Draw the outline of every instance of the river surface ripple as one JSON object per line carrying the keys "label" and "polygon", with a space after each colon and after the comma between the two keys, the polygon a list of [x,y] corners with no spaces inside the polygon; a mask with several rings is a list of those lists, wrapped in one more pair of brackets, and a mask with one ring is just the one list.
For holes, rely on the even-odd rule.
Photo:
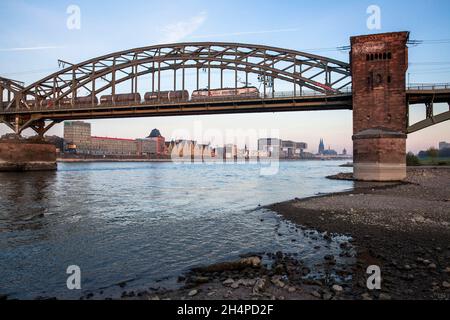
{"label": "river surface ripple", "polygon": [[[0,173],[0,294],[7,294],[10,298],[31,299],[38,297],[51,297],[77,299],[89,292],[103,291],[110,295],[119,294],[118,283],[127,282],[127,288],[174,287],[178,276],[192,267],[236,259],[239,255],[254,252],[273,252],[280,251],[297,254],[304,261],[311,264],[339,247],[336,241],[317,250],[318,239],[299,230],[271,212],[258,207],[278,202],[324,193],[342,191],[354,187],[352,182],[326,180],[325,176],[351,170],[338,167],[343,161],[303,161],[299,162],[281,162],[277,174],[268,176],[260,175],[262,164],[189,164],[153,163],[60,163],[58,172]],[[82,291],[69,291],[66,285],[66,268],[71,265],[80,266],[82,275]]]}

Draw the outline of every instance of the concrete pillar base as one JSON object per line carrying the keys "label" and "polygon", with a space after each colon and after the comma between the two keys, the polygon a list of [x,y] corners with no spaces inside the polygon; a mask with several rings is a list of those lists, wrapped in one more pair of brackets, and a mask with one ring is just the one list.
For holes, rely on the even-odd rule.
{"label": "concrete pillar base", "polygon": [[406,164],[401,164],[377,163],[354,163],[354,179],[361,181],[401,181],[405,179],[407,175],[406,170]]}
{"label": "concrete pillar base", "polygon": [[0,171],[18,172],[21,171],[50,171],[57,170],[56,153],[56,148],[54,145],[42,142],[31,142],[24,140],[0,140]]}
{"label": "concrete pillar base", "polygon": [[402,133],[388,130],[381,128],[374,128],[365,130],[353,136],[354,154],[354,179],[364,181],[400,181],[406,179],[406,135]]}

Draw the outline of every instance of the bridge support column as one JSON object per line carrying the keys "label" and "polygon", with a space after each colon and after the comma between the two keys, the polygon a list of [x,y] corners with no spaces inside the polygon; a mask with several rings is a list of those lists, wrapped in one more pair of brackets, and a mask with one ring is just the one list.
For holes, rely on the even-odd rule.
{"label": "bridge support column", "polygon": [[407,116],[406,85],[406,73],[408,66],[408,58],[407,43],[409,36],[409,32],[399,32],[353,37],[351,39],[351,57],[353,101],[354,151],[354,176],[355,180],[372,181],[394,181],[406,179],[406,142]]}
{"label": "bridge support column", "polygon": [[7,140],[0,140],[0,171],[40,171],[57,170],[56,154],[56,148],[54,145],[37,141],[19,140]]}
{"label": "bridge support column", "polygon": [[[34,125],[30,125],[32,120],[25,121],[18,116],[14,116],[8,119],[1,117],[0,122],[4,123],[16,133],[0,140],[0,172],[5,171],[48,171],[57,169],[57,157],[55,145],[47,143],[43,140],[43,135],[55,122],[45,128],[45,121],[39,121]],[[21,132],[29,127],[38,132],[38,136],[29,139],[25,139],[20,136]]]}

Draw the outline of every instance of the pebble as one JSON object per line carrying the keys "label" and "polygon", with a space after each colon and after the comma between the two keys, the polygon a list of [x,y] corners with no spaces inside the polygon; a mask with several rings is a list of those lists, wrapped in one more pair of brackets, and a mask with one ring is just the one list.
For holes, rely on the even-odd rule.
{"label": "pebble", "polygon": [[210,292],[206,295],[209,297],[210,297],[216,294],[216,292],[214,291]]}
{"label": "pebble", "polygon": [[188,294],[189,297],[192,297],[198,294],[198,290],[194,289],[195,290],[191,290]]}
{"label": "pebble", "polygon": [[443,287],[448,289],[449,287],[450,289],[450,283],[446,281],[445,280],[442,284]]}
{"label": "pebble", "polygon": [[321,298],[321,294],[317,291],[314,291],[310,294],[313,296],[317,298]]}
{"label": "pebble", "polygon": [[198,276],[193,278],[193,281],[198,284],[208,283],[211,280],[207,277]]}
{"label": "pebble", "polygon": [[223,282],[223,285],[228,286],[233,284],[234,282],[235,281],[231,278],[228,279]]}
{"label": "pebble", "polygon": [[436,269],[437,268],[436,264],[432,263],[428,265],[428,268],[431,269]]}
{"label": "pebble", "polygon": [[337,293],[341,293],[343,291],[343,287],[339,285],[333,285],[332,287],[333,291]]}
{"label": "pebble", "polygon": [[231,288],[235,289],[239,288],[240,283],[238,282],[234,282],[231,284]]}
{"label": "pebble", "polygon": [[447,267],[445,270],[446,273],[450,273],[450,267]]}
{"label": "pebble", "polygon": [[274,285],[278,287],[283,288],[285,287],[285,283],[281,281],[279,277],[273,277],[271,280],[271,281]]}
{"label": "pebble", "polygon": [[254,287],[253,288],[252,292],[254,293],[252,294],[257,294],[263,291],[264,291],[266,284],[266,280],[265,278],[261,278],[257,280]]}
{"label": "pebble", "polygon": [[414,275],[412,274],[408,274],[406,278],[407,280],[411,281],[415,279]]}
{"label": "pebble", "polygon": [[332,296],[330,293],[327,293],[323,295],[322,298],[324,300],[331,300]]}
{"label": "pebble", "polygon": [[261,266],[261,258],[257,257],[248,257],[250,258],[241,259],[241,263],[247,264],[252,266],[256,268]]}
{"label": "pebble", "polygon": [[379,296],[379,299],[382,300],[391,300],[391,296],[387,294],[383,293],[382,292]]}
{"label": "pebble", "polygon": [[288,290],[289,293],[294,293],[296,290],[296,288],[294,287],[289,287]]}
{"label": "pebble", "polygon": [[373,300],[370,294],[369,293],[365,293],[361,295],[362,299],[365,300]]}

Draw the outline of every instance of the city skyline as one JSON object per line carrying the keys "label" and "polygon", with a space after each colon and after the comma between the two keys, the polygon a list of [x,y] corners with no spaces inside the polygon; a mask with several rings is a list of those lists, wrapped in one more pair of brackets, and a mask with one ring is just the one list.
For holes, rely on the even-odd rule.
{"label": "city skyline", "polygon": [[[320,154],[321,151],[317,152],[317,147],[323,144],[323,151],[330,150],[336,151],[339,154],[345,154],[349,155],[353,155],[352,149],[343,148],[342,150],[334,147],[333,145],[326,143],[326,139],[320,137],[318,142],[314,141],[314,142],[307,141],[303,139],[297,139],[298,141],[302,140],[308,146],[304,150],[313,154]],[[221,147],[228,144],[233,144],[233,141],[226,141],[222,144],[214,144],[210,141],[204,140],[196,141],[198,140],[193,140],[189,137],[178,136],[165,139],[167,142],[180,141],[195,141],[197,144],[208,145],[212,147]],[[130,138],[118,136],[101,136],[93,134],[92,137],[106,139],[114,139],[134,141],[136,140],[148,138],[148,133],[146,133],[141,135],[134,138]],[[417,153],[421,151],[427,150],[430,148],[443,149],[442,145],[449,145],[448,141],[444,139],[435,142],[435,143],[417,151],[412,153]],[[292,141],[292,139],[288,139],[281,136],[276,138],[274,137],[263,137],[269,139],[279,139],[283,141]],[[155,130],[164,132],[158,128],[155,128],[147,132],[151,133]],[[58,135],[57,133],[53,135],[58,137],[63,138],[64,134]],[[247,144],[244,143],[243,145],[238,147],[248,148]],[[93,133],[95,131],[95,127],[91,127]],[[256,142],[254,150],[258,150]],[[85,123],[91,124],[91,121],[86,121]],[[160,134],[164,137],[167,137],[162,133]],[[262,137],[257,138],[261,139]],[[50,134],[47,136],[51,136]]]}
{"label": "city skyline", "polygon": [[[414,0],[415,5],[406,6],[382,0],[377,3],[382,13],[382,24],[380,29],[370,31],[366,26],[368,1],[350,1],[337,5],[319,1],[313,4],[294,1],[284,1],[277,5],[251,1],[239,5],[243,10],[236,14],[230,5],[197,1],[188,3],[175,1],[170,4],[142,1],[136,1],[142,10],[131,17],[121,10],[119,3],[78,1],[81,20],[80,29],[71,30],[66,27],[68,16],[67,10],[70,3],[43,1],[38,6],[30,1],[3,1],[0,5],[0,17],[2,22],[20,26],[0,37],[0,75],[23,81],[28,84],[58,70],[57,59],[75,63],[110,52],[152,44],[188,41],[221,41],[265,44],[304,51],[348,62],[348,51],[336,49],[349,44],[349,37],[353,35],[403,30],[410,30],[412,40],[450,39],[450,22],[445,18],[442,7],[450,9],[449,2],[437,1],[427,5]],[[93,134],[99,136],[119,136],[130,139],[136,139],[149,127],[158,127],[170,136],[181,130],[192,131],[195,122],[201,121],[205,131],[249,129],[273,131],[278,130],[281,137],[291,140],[305,140],[311,143],[323,138],[337,150],[352,150],[352,111],[324,111],[320,112],[267,113],[255,114],[200,116],[184,116],[165,118],[94,120],[95,128]],[[411,48],[408,81],[412,83],[435,82],[448,82],[450,43],[443,41],[437,44],[430,42]],[[434,146],[441,140],[450,140],[450,123],[443,123],[408,136],[407,150],[415,152]],[[425,114],[425,106],[414,106],[410,115],[413,122],[423,119]],[[301,20],[295,19],[297,12],[322,11],[320,19],[303,15]],[[48,133],[62,136],[62,125],[57,125]],[[111,25],[110,21],[124,18],[128,21],[127,25]],[[447,110],[448,105],[435,105],[436,112]],[[431,25],[424,25],[419,22],[425,19],[436,21]],[[302,32],[309,26],[315,26],[314,33]],[[0,135],[10,131],[4,126],[0,126]],[[246,13],[252,10],[258,14],[249,18]],[[404,13],[400,18],[394,13],[401,9]],[[231,26],[226,22],[232,17],[234,22]],[[275,12],[278,19],[268,19]],[[329,32],[329,25],[334,25],[333,32]],[[108,8],[108,15],[101,14]],[[95,34],[103,34],[100,39]],[[31,135],[29,130],[24,134]]]}
{"label": "city skyline", "polygon": [[[156,131],[161,134],[162,137],[167,137],[163,134],[163,130],[159,130],[159,128],[154,128],[150,130],[146,130],[150,133],[150,135],[147,133],[135,138],[127,138],[119,136],[99,136],[94,134],[90,136],[93,138],[104,139],[111,139],[133,141],[141,139],[145,139],[151,137],[154,131]],[[202,141],[193,140],[189,137],[184,137],[180,136],[175,138],[173,137],[166,139],[166,142],[183,141],[192,141],[196,143],[196,144],[207,145],[213,148],[222,147],[225,145],[234,144],[234,141],[226,141],[222,144],[214,144],[210,141],[200,140]],[[306,142],[300,139],[303,142],[298,142],[306,145],[306,149],[305,147],[304,150],[313,154],[319,154],[315,150],[319,144],[324,144],[324,151],[329,150],[335,150],[335,148],[330,144],[326,144],[324,139],[321,137],[318,143],[314,142]],[[242,144],[235,144],[240,148],[252,150],[258,150],[258,144],[256,143],[254,144],[255,148],[251,149],[247,143]],[[257,140],[265,139],[272,140],[278,139],[282,141],[293,141],[282,137],[269,137],[258,137]],[[89,130],[95,131],[93,126],[92,126],[91,122],[77,121],[65,121],[65,123],[82,123],[90,126]],[[344,149],[349,155],[353,154],[345,148],[341,150],[336,150],[339,155],[340,154],[344,154]],[[58,137],[63,138],[64,134],[60,136],[56,135]],[[257,142],[256,140],[253,142]]]}

